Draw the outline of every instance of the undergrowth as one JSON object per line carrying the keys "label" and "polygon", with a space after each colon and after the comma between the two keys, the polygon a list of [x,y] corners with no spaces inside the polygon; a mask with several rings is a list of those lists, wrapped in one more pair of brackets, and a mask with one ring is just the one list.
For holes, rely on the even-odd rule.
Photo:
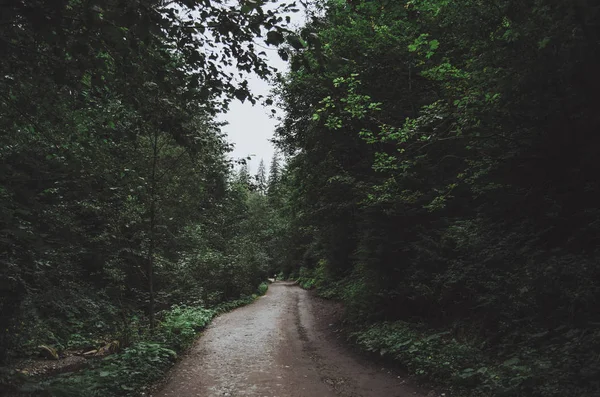
{"label": "undergrowth", "polygon": [[531,329],[517,329],[501,338],[483,338],[478,336],[473,324],[465,321],[450,323],[440,329],[414,319],[403,321],[378,321],[367,313],[378,313],[377,307],[364,307],[358,304],[363,282],[348,278],[324,284],[317,291],[321,297],[337,299],[345,302],[347,331],[349,340],[365,351],[382,357],[400,365],[421,381],[440,386],[459,397],[562,397],[566,396],[597,397],[596,391],[600,385],[600,362],[594,353],[600,342],[600,330],[593,332],[565,327],[547,330]]}
{"label": "undergrowth", "polygon": [[[422,325],[398,321],[372,324],[352,333],[350,337],[364,350],[389,358],[401,364],[420,379],[442,385],[454,390],[461,396],[521,396],[552,397],[567,396],[592,397],[597,389],[599,378],[595,377],[600,369],[596,358],[584,352],[584,346],[593,344],[599,335],[583,335],[577,332],[555,330],[551,336],[548,332],[531,335],[514,349],[493,348],[477,340],[458,340],[451,330],[435,332]],[[589,383],[572,382],[573,376],[589,378]]]}
{"label": "undergrowth", "polygon": [[20,388],[21,395],[67,397],[83,396],[90,397],[115,397],[136,396],[148,389],[149,386],[160,379],[177,358],[179,353],[191,346],[200,331],[204,329],[215,316],[253,302],[258,297],[265,294],[268,288],[268,283],[262,283],[255,294],[219,304],[210,310],[202,307],[176,306],[159,314],[160,321],[153,333],[143,329],[138,330],[144,334],[139,340],[120,352],[101,359],[88,368],[75,373],[59,375],[51,378],[30,380]]}
{"label": "undergrowth", "polygon": [[419,380],[442,387],[457,396],[466,397],[557,397],[571,396],[584,397],[597,397],[596,390],[600,389],[600,358],[593,352],[598,350],[600,342],[600,329],[594,332],[562,326],[554,329],[514,329],[501,337],[485,338],[478,336],[474,322],[464,320],[447,323],[445,327],[440,329],[416,319],[408,319],[404,321],[380,321],[380,309],[363,296],[367,284],[364,279],[349,277],[334,281],[327,281],[322,277],[323,271],[319,266],[314,269],[301,268],[296,282],[304,289],[316,288],[318,295],[324,298],[340,300],[345,303],[347,333],[348,339],[362,350],[382,357],[400,365]]}

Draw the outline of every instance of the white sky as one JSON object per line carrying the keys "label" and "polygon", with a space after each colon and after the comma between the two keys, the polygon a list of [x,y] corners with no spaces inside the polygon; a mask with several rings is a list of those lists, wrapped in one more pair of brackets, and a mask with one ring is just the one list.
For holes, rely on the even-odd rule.
{"label": "white sky", "polygon": [[[256,172],[259,162],[263,158],[267,171],[275,149],[270,140],[273,136],[278,121],[272,117],[271,108],[262,106],[259,100],[254,107],[248,100],[243,103],[236,100],[231,103],[228,113],[219,115],[218,120],[229,122],[221,129],[228,135],[229,141],[236,145],[230,156],[235,159],[252,156],[252,160],[248,161],[248,167],[251,174]],[[257,51],[266,51],[268,64],[276,68],[283,73],[287,71],[288,65],[279,57],[276,47],[265,45],[262,40],[256,40],[255,45]],[[267,96],[271,90],[270,83],[253,75],[248,76],[249,87],[255,95]],[[304,21],[304,12],[290,14],[293,26],[300,26]],[[280,110],[276,115],[281,115]],[[298,4],[300,9],[303,7]]]}
{"label": "white sky", "polygon": [[[235,159],[251,156],[252,158],[248,163],[248,167],[251,174],[257,170],[261,158],[264,160],[267,170],[275,150],[269,139],[272,138],[278,121],[273,117],[269,107],[264,107],[259,101],[253,106],[248,100],[243,103],[235,99],[230,105],[228,113],[218,115],[218,120],[229,122],[222,129],[228,136],[228,140],[236,145],[230,156]],[[270,83],[252,75],[248,77],[249,87],[254,94],[267,96],[271,89]],[[268,55],[270,65],[282,71],[287,70],[287,64],[280,59],[276,51],[265,50]]]}

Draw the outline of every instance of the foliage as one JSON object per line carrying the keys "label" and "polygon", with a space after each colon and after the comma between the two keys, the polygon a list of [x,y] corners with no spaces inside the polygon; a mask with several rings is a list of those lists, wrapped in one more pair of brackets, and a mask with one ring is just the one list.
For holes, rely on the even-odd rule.
{"label": "foliage", "polygon": [[[360,347],[368,351],[391,357],[405,364],[410,371],[421,377],[439,381],[443,379],[448,380],[470,372],[465,370],[477,365],[481,359],[479,352],[476,348],[458,343],[455,339],[448,339],[446,332],[425,336],[408,323],[400,322],[392,323],[377,323],[360,332],[356,332],[352,335]],[[476,374],[485,373],[484,371],[480,371]]]}
{"label": "foliage", "polygon": [[221,303],[215,307],[215,311],[218,313],[222,313],[230,311],[238,307],[252,303],[257,298],[267,293],[268,287],[268,282],[262,282],[258,287],[257,291],[253,294],[248,296],[242,296],[241,298]]}
{"label": "foliage", "polygon": [[227,309],[248,301],[272,265],[268,243],[270,212],[264,195],[254,194],[251,186],[239,179],[229,154],[232,149],[215,118],[233,100],[257,102],[258,97],[248,91],[247,72],[266,79],[271,73],[264,54],[256,50],[254,40],[265,36],[267,45],[276,47],[291,39],[282,15],[297,10],[292,3],[268,7],[263,0],[241,5],[223,1],[164,1],[60,0],[51,2],[10,0],[3,3],[0,30],[0,252],[0,365],[12,366],[18,360],[39,355],[41,345],[61,356],[111,345],[123,350],[93,369],[45,383],[49,390],[68,389],[88,395],[110,395],[102,393],[132,393],[159,376],[174,358],[173,352],[184,348],[219,309],[204,310],[227,301]]}
{"label": "foliage", "polygon": [[312,274],[312,272],[307,269],[303,267],[302,266],[299,270],[299,276],[296,280],[296,281],[302,288],[307,289],[312,289],[314,286],[316,282],[314,277]]}
{"label": "foliage", "polygon": [[[291,3],[265,9],[263,0],[239,7],[224,1],[163,1],[145,0],[124,3],[110,0],[76,1],[62,0],[53,2],[9,1],[3,4],[0,25],[0,92],[1,160],[0,209],[0,310],[3,327],[0,336],[0,356],[4,362],[32,352],[38,344],[52,344],[63,350],[128,328],[128,314],[142,312],[142,320],[155,327],[155,313],[172,305],[194,302],[215,303],[249,293],[265,276],[255,268],[243,271],[247,245],[228,246],[238,231],[238,219],[246,198],[234,188],[228,144],[214,117],[233,99],[257,101],[236,71],[267,77],[270,73],[263,54],[256,52],[253,40],[266,34],[268,45],[280,45],[288,33],[279,14],[296,10]],[[238,275],[228,286],[233,272]]]}
{"label": "foliage", "polygon": [[[598,169],[597,114],[598,99],[593,93],[598,87],[600,16],[592,2],[523,1],[503,0],[488,6],[472,0],[367,1],[321,1],[311,22],[298,31],[302,38],[313,38],[302,48],[291,50],[291,72],[280,79],[276,92],[285,115],[275,137],[281,151],[289,157],[282,177],[283,205],[278,209],[287,227],[279,240],[289,248],[278,257],[283,273],[294,274],[304,287],[318,286],[324,295],[339,297],[345,301],[348,324],[363,330],[377,323],[361,340],[363,345],[398,351],[390,356],[403,362],[414,372],[445,383],[468,384],[469,393],[487,395],[596,395],[600,386],[591,376],[597,373],[598,337],[596,325],[600,319],[594,308],[600,299],[597,235],[599,186],[594,181]],[[451,332],[451,336],[432,339],[410,354],[398,345],[414,336],[420,340],[441,332]],[[566,336],[572,330],[590,350],[582,351]],[[439,349],[429,365],[427,352]],[[436,360],[446,354],[457,360]]]}
{"label": "foliage", "polygon": [[[171,361],[173,348],[182,349],[213,314],[251,300],[258,284],[277,272],[346,302],[348,324],[357,328],[356,340],[367,349],[387,353],[421,376],[464,387],[474,395],[589,396],[598,394],[600,267],[598,244],[600,207],[598,117],[600,12],[592,1],[500,0],[491,5],[472,0],[348,1],[318,0],[307,25],[294,34],[282,26],[283,17],[257,0],[234,5],[221,0],[167,2],[144,0],[124,3],[111,0],[32,2],[10,0],[2,7],[0,30],[0,260],[0,358],[5,363],[38,353],[41,344],[62,354],[69,349],[96,348],[116,339],[124,350],[94,369],[46,385],[95,393],[104,386],[126,392],[156,378]],[[290,62],[291,72],[277,80],[276,97],[284,113],[275,138],[278,148],[267,178],[264,163],[254,182],[243,163],[237,173],[227,157],[231,149],[214,118],[232,99],[257,101],[236,71],[267,77],[269,70],[253,41],[260,35]]]}
{"label": "foliage", "polygon": [[210,310],[199,307],[194,307],[176,306],[167,312],[159,327],[156,335],[154,339],[174,350],[179,351],[189,346],[195,338],[196,334],[206,326],[212,319],[216,313],[214,310]]}
{"label": "foliage", "polygon": [[14,374],[7,380],[8,384],[23,383],[18,392],[26,394],[57,396],[135,396],[161,378],[177,357],[178,353],[190,347],[200,331],[204,329],[216,315],[253,302],[256,297],[265,294],[269,286],[264,282],[258,287],[257,294],[222,303],[211,309],[180,305],[159,313],[160,321],[153,333],[143,327],[135,330],[138,334],[142,334],[142,340],[137,341],[117,354],[112,354],[95,363],[92,368],[36,382],[29,379],[14,379]]}
{"label": "foliage", "polygon": [[262,282],[259,286],[257,292],[258,295],[261,296],[265,295],[268,290],[268,283],[264,282]]}
{"label": "foliage", "polygon": [[[160,378],[166,369],[170,367],[177,355],[175,351],[167,348],[157,342],[139,342],[116,355],[112,355],[106,358],[95,368],[64,376],[59,376],[44,384],[42,390],[50,396],[131,396],[136,395],[148,385]],[[27,392],[27,387],[22,391]]]}
{"label": "foliage", "polygon": [[318,264],[315,269],[311,269],[303,267],[299,268],[299,275],[296,281],[302,288],[307,289],[318,288],[322,289],[326,289],[327,273],[327,265],[325,260],[321,260]]}
{"label": "foliage", "polygon": [[[485,396],[489,395],[500,396],[524,393],[531,395],[558,396],[562,394],[568,380],[561,370],[552,371],[552,363],[561,360],[564,354],[574,354],[569,344],[564,345],[560,339],[564,336],[557,333],[550,351],[540,351],[531,345],[516,351],[510,349],[512,356],[493,358],[485,354],[485,350],[477,346],[476,341],[466,339],[458,341],[451,331],[432,333],[422,326],[399,321],[391,323],[377,323],[355,332],[351,336],[362,349],[400,362],[409,370],[420,378],[435,382],[454,389],[461,395]],[[585,387],[578,385],[568,385],[571,395],[588,395]],[[553,372],[551,380],[547,379],[549,370]],[[541,338],[547,336],[539,334],[533,338]]]}

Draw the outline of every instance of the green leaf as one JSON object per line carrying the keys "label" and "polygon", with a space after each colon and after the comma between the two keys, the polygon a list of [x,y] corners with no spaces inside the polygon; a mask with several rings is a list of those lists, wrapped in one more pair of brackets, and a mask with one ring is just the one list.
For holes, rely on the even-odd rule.
{"label": "green leaf", "polygon": [[503,362],[502,366],[512,366],[519,363],[520,361],[518,357],[514,357],[512,358],[507,360]]}

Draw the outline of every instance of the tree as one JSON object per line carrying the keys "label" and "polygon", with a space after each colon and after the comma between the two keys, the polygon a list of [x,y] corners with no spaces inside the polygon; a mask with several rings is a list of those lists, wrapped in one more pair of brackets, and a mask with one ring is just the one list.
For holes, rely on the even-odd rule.
{"label": "tree", "polygon": [[237,177],[237,182],[245,186],[247,187],[245,188],[250,188],[251,184],[251,179],[249,173],[247,164],[242,164],[238,172]]}
{"label": "tree", "polygon": [[[359,324],[395,321],[425,324],[436,330],[478,329],[470,335],[484,345],[483,354],[494,356],[498,349],[517,356],[521,350],[511,342],[516,338],[538,355],[527,364],[533,369],[538,361],[553,362],[559,358],[549,351],[567,352],[586,368],[594,367],[592,355],[557,340],[539,344],[530,331],[581,327],[597,315],[589,311],[598,296],[598,253],[591,243],[596,228],[583,213],[599,214],[598,204],[582,197],[600,197],[596,184],[588,185],[598,167],[596,149],[586,147],[597,139],[592,131],[599,125],[593,109],[599,101],[590,92],[600,85],[598,75],[590,71],[600,63],[600,51],[593,41],[600,31],[600,21],[588,2],[560,3],[551,0],[518,2],[505,0],[486,8],[471,0],[390,2],[382,1],[323,1],[324,12],[299,31],[306,45],[291,52],[291,72],[281,79],[277,90],[285,116],[276,134],[277,147],[287,155],[285,205],[279,213],[287,218],[287,254],[280,254],[281,265],[321,287],[337,286],[333,291],[344,297],[349,321]],[[509,392],[533,395],[593,395],[596,387],[574,371],[562,371],[558,366],[538,372],[532,369],[530,381],[553,383],[549,388],[520,384]],[[583,287],[574,289],[556,280],[567,279]],[[592,345],[600,335],[588,328]],[[565,242],[564,235],[578,236]],[[506,374],[504,390],[511,381]],[[565,385],[577,383],[576,390]]]}
{"label": "tree", "polygon": [[267,193],[267,184],[266,171],[263,159],[261,159],[261,160],[258,167],[257,173],[255,176],[258,192],[259,192],[264,195],[268,194]]}
{"label": "tree", "polygon": [[[226,266],[227,244],[220,239],[237,226],[226,221],[231,196],[228,147],[213,117],[232,100],[255,100],[244,80],[236,78],[238,70],[266,77],[270,70],[253,45],[256,37],[267,33],[269,45],[280,45],[286,32],[277,11],[263,9],[259,3],[240,7],[219,1],[147,1],[122,3],[99,0],[87,1],[25,2],[13,0],[3,3],[0,27],[0,121],[1,133],[0,236],[0,308],[3,331],[0,337],[0,357],[5,360],[34,352],[39,343],[66,347],[73,334],[99,339],[120,333],[134,317],[153,326],[156,312],[194,296],[204,300],[215,290],[199,292],[189,283],[184,291],[173,280],[202,280],[199,275],[190,276],[204,261],[220,269]],[[204,251],[200,255],[190,244],[201,240]],[[219,289],[215,274],[204,274]],[[230,298],[242,289],[233,285]],[[283,4],[278,10],[293,8]]]}
{"label": "tree", "polygon": [[279,157],[276,151],[272,158],[269,171],[269,175],[267,185],[267,195],[272,206],[276,206],[279,201],[279,191],[280,175],[281,169],[280,171]]}

